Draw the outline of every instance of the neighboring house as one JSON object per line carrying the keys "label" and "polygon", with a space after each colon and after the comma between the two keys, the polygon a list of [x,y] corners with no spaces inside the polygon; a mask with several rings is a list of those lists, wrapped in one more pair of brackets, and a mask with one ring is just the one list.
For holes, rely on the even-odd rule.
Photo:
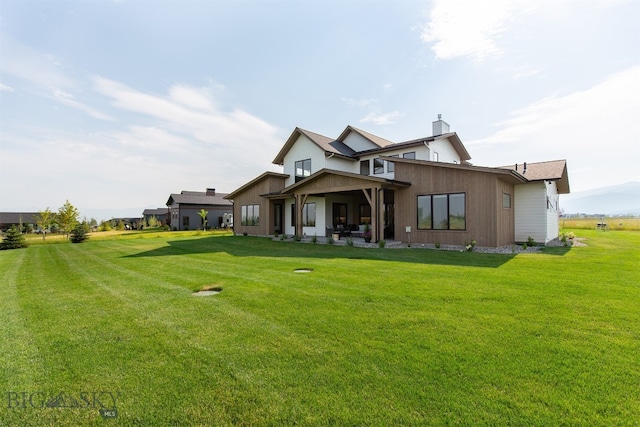
{"label": "neighboring house", "polygon": [[29,224],[32,226],[33,230],[37,230],[37,223],[36,216],[40,214],[37,212],[0,212],[0,230],[5,231],[9,229],[14,225],[18,228],[22,223],[22,225]]}
{"label": "neighboring house", "polygon": [[158,208],[156,209],[145,209],[142,214],[143,219],[145,223],[149,223],[148,222],[150,218],[155,217],[159,223],[158,225],[166,225],[169,217],[169,208]]}
{"label": "neighboring house", "polygon": [[350,126],[335,140],[297,127],[292,133],[272,163],[283,166],[283,173],[266,172],[226,196],[234,202],[235,230],[236,234],[267,235],[282,233],[292,235],[325,236],[338,230],[360,236],[365,223],[371,226],[372,241],[390,239],[414,243],[464,245],[475,240],[479,246],[495,247],[525,241],[531,236],[536,242],[545,243],[558,236],[559,194],[570,193],[565,160],[500,168],[475,166],[469,163],[470,156],[459,138],[440,117],[433,124],[433,136],[395,143]]}
{"label": "neighboring house", "polygon": [[215,189],[209,188],[205,192],[187,191],[183,191],[179,194],[171,194],[166,204],[168,208],[168,224],[172,229],[181,230],[191,230],[202,229],[203,225],[203,221],[199,213],[202,209],[208,212],[207,217],[207,227],[211,227],[216,228],[221,226],[223,222],[223,217],[225,213],[232,213],[233,209],[233,203],[226,199],[227,193],[216,193]]}
{"label": "neighboring house", "polygon": [[110,220],[112,226],[116,227],[120,224],[122,224],[126,230],[138,229],[140,222],[140,218],[130,217],[112,217]]}

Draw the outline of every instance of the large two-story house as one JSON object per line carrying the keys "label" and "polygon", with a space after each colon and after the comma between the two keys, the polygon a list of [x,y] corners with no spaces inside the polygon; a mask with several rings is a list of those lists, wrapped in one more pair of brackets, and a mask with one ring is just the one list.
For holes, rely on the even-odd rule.
{"label": "large two-story house", "polygon": [[365,224],[369,225],[373,242],[384,239],[417,243],[464,245],[475,240],[479,246],[494,247],[525,241],[530,237],[539,243],[545,243],[558,236],[559,194],[570,193],[566,160],[513,165],[506,167],[482,167],[469,164],[470,156],[460,139],[439,116],[433,124],[433,136],[397,143],[349,126],[335,139],[297,128],[293,132],[272,162],[283,167],[283,173],[265,172],[226,196],[234,202],[235,233],[252,235],[272,235],[282,233],[301,236],[323,236],[341,229],[359,236]]}

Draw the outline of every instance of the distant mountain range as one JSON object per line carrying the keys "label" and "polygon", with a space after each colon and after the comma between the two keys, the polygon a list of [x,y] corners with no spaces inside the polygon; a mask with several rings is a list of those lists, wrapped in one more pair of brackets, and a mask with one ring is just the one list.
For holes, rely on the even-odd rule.
{"label": "distant mountain range", "polygon": [[579,213],[586,214],[625,215],[629,214],[634,215],[640,215],[640,182],[636,181],[623,184],[563,195],[562,194],[560,199],[561,207],[565,214],[575,214]]}

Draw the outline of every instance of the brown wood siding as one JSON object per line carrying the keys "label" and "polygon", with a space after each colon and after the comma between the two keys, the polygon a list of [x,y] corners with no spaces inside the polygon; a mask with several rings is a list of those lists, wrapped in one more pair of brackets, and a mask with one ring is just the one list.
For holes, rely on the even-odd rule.
{"label": "brown wood siding", "polygon": [[[480,246],[496,247],[507,243],[513,237],[513,213],[502,212],[502,190],[511,186],[498,180],[498,175],[472,170],[403,163],[397,162],[395,172],[395,180],[413,183],[409,188],[396,190],[395,197],[395,233],[396,239],[408,241],[405,226],[411,226],[411,243],[439,243],[445,245],[463,245],[473,240]],[[466,209],[466,230],[417,230],[417,196],[422,195],[447,194],[464,192]]]}
{"label": "brown wood siding", "polygon": [[[270,176],[243,191],[235,196],[233,201],[234,231],[237,234],[243,234],[264,236],[272,234],[273,222],[273,204],[269,199],[260,196],[262,195],[278,191],[284,188],[284,178]],[[244,205],[259,205],[259,225],[255,226],[242,226],[241,223],[242,216],[240,207]]]}
{"label": "brown wood siding", "polygon": [[380,187],[382,184],[375,183],[369,180],[346,176],[329,174],[318,178],[296,190],[295,193],[300,194],[314,194],[328,192],[337,192],[359,190],[363,188],[371,188]]}
{"label": "brown wood siding", "polygon": [[[497,189],[496,193],[497,197],[498,217],[498,226],[497,230],[498,234],[497,239],[497,246],[501,246],[513,243],[515,242],[515,210],[514,205],[515,201],[514,194],[514,186],[498,178],[497,183]],[[511,195],[511,209],[503,208],[502,198],[504,193],[507,193]]]}

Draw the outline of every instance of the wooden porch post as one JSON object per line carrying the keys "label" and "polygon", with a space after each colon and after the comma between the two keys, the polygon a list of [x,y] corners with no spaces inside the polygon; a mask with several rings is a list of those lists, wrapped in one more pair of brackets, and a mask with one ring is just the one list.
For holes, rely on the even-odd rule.
{"label": "wooden porch post", "polygon": [[296,212],[296,221],[295,234],[300,237],[302,237],[303,233],[302,214],[304,205],[306,202],[309,194],[295,194]]}
{"label": "wooden porch post", "polygon": [[371,215],[371,220],[372,242],[378,242],[379,238],[379,213],[378,207],[379,203],[378,200],[379,198],[378,189],[374,187],[371,190],[372,194],[371,195],[372,202],[371,206],[372,210]]}

